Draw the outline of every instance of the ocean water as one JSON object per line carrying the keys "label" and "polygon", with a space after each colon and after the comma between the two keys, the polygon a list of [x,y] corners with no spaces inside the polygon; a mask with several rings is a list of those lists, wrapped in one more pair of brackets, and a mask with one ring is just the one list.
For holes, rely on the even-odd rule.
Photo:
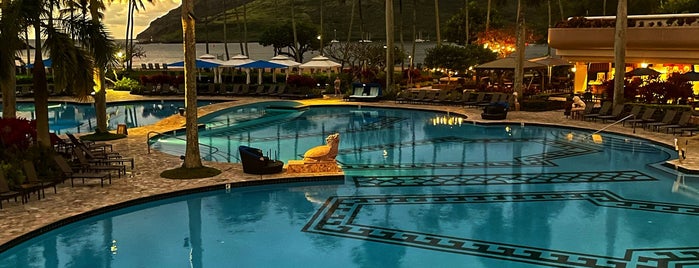
{"label": "ocean water", "polygon": [[[143,63],[167,63],[169,64],[183,60],[182,44],[178,43],[149,43],[147,44],[139,44],[145,52],[146,56],[142,58],[135,58],[133,64],[134,68],[138,68]],[[249,58],[256,60],[268,60],[275,56],[272,46],[265,47],[255,42],[248,43]],[[414,64],[419,65],[423,63],[428,49],[436,46],[436,42],[427,42],[417,43],[414,60]],[[547,53],[547,46],[532,44],[527,47],[526,54],[526,58],[542,56]],[[226,60],[225,47],[223,43],[209,43],[209,53],[218,57],[219,59]],[[229,55],[231,57],[241,53],[240,45],[237,43],[228,43]],[[196,53],[197,57],[206,54],[206,43],[198,43],[196,47]],[[304,62],[308,62],[311,58],[319,55],[318,51],[313,51],[304,54]],[[405,51],[410,52],[412,44],[409,42],[405,42]],[[20,57],[26,62],[26,51],[20,51]],[[396,41],[396,46],[400,47],[400,43]],[[48,54],[43,57],[48,59]],[[122,40],[117,42],[124,42]],[[406,65],[408,63],[406,58]]]}

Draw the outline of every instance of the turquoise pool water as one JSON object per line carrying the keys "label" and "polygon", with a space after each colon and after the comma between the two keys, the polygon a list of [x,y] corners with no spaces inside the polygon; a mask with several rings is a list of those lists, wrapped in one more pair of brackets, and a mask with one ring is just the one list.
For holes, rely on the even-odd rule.
{"label": "turquoise pool water", "polygon": [[[178,108],[184,107],[184,101],[169,101],[162,100],[158,101],[136,101],[107,103],[108,126],[111,130],[116,129],[118,124],[126,124],[128,128],[143,126],[153,124],[178,112]],[[49,129],[57,134],[72,133],[93,132],[96,125],[95,109],[93,104],[86,104],[63,102],[59,103],[53,102],[49,104]],[[17,105],[17,117],[31,119],[35,118],[33,103],[19,102]],[[208,101],[198,101],[197,106],[203,106],[216,102]]]}
{"label": "turquoise pool water", "polygon": [[[329,133],[340,132],[341,138],[338,160],[347,174],[343,181],[224,188],[146,203],[109,212],[57,228],[0,253],[0,267],[516,267],[690,267],[699,263],[699,236],[695,235],[699,210],[696,177],[685,181],[659,164],[677,155],[673,150],[648,141],[605,133],[601,143],[593,142],[588,131],[564,128],[514,124],[475,125],[446,114],[422,111],[357,107],[285,107],[263,104],[236,108],[209,117],[207,130],[201,132],[200,142],[216,147],[222,161],[235,161],[237,145],[242,144],[260,148],[282,160],[297,159],[308,149],[321,143]],[[162,139],[153,145],[165,151],[178,147],[169,139]]]}

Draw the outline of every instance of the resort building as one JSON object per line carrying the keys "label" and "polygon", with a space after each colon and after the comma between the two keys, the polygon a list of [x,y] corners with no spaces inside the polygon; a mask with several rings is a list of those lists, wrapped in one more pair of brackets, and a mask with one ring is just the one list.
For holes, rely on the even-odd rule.
{"label": "resort building", "polygon": [[[626,37],[626,72],[631,71],[638,67],[648,68],[659,72],[661,80],[673,75],[692,73],[699,70],[699,13],[686,14],[634,15],[628,16],[628,27]],[[557,49],[556,54],[567,60],[575,63],[574,68],[575,72],[574,93],[581,93],[589,90],[596,94],[603,91],[602,85],[604,81],[613,79],[614,75],[614,48],[615,16],[600,16],[598,17],[580,17],[572,18],[549,29],[548,42],[551,47]],[[694,94],[699,93],[699,83],[694,82]]]}

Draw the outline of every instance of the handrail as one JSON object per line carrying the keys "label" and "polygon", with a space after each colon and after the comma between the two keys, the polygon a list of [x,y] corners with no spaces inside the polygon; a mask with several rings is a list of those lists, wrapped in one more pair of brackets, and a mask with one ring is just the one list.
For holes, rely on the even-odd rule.
{"label": "handrail", "polygon": [[[634,114],[631,114],[627,116],[612,123],[598,130],[591,134],[593,134],[593,135],[598,133],[612,126],[613,125],[618,124],[618,123],[635,116]],[[635,132],[635,123],[634,125],[634,134]]]}
{"label": "handrail", "polygon": [[[150,153],[150,143],[149,143],[151,136],[151,134],[156,134],[171,137],[179,140],[186,141],[186,139],[183,139],[176,136],[172,134],[168,134],[155,131],[149,131],[147,134],[147,151],[149,155]],[[201,147],[202,146],[214,149],[213,150],[213,152],[208,154],[209,155],[213,155],[219,152],[219,149],[215,147],[206,144],[198,143]]]}

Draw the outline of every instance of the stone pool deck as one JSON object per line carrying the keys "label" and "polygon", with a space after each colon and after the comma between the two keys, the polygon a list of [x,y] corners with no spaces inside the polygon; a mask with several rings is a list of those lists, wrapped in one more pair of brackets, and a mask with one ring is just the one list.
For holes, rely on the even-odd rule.
{"label": "stone pool deck", "polygon": [[[74,188],[67,184],[59,185],[57,193],[47,190],[45,199],[37,200],[35,196],[27,203],[4,202],[0,215],[0,245],[56,222],[97,209],[141,198],[184,190],[231,183],[314,176],[313,174],[296,174],[252,175],[243,173],[241,164],[227,163],[203,162],[207,166],[212,166],[223,171],[220,175],[211,178],[187,180],[173,180],[161,178],[159,174],[164,170],[180,166],[182,162],[179,157],[165,154],[152,150],[149,154],[146,141],[148,133],[152,131],[163,132],[181,128],[184,124],[184,116],[173,115],[151,126],[128,129],[128,138],[109,142],[124,156],[135,158],[135,168],[125,176],[113,179],[112,184],[101,188],[98,183],[76,184]],[[699,150],[699,137],[681,137],[639,129],[634,134],[632,128],[616,125],[610,127],[606,131],[636,136],[670,145],[674,143],[674,138],[679,138],[681,142],[688,141],[687,158],[680,164],[676,159],[669,162],[691,171],[699,171]],[[448,106],[397,104],[392,101],[365,103],[347,102],[334,98],[304,100],[299,102],[310,105],[360,105],[366,107],[394,107],[441,111],[468,116],[467,122],[483,123],[480,117],[481,109]],[[514,125],[535,123],[574,127],[596,130],[606,126],[606,124],[569,119],[564,116],[562,111],[540,112],[518,112],[509,112],[507,120],[487,122],[506,122]],[[199,108],[199,116],[228,107],[261,101],[278,99],[214,97],[201,97],[200,99],[214,99],[228,101]],[[150,99],[157,100],[165,99],[182,100],[184,97],[142,96],[131,95],[127,93],[110,91],[107,96],[109,101],[146,100]],[[73,101],[68,99],[55,99],[60,100]],[[342,175],[338,173],[330,175]]]}

